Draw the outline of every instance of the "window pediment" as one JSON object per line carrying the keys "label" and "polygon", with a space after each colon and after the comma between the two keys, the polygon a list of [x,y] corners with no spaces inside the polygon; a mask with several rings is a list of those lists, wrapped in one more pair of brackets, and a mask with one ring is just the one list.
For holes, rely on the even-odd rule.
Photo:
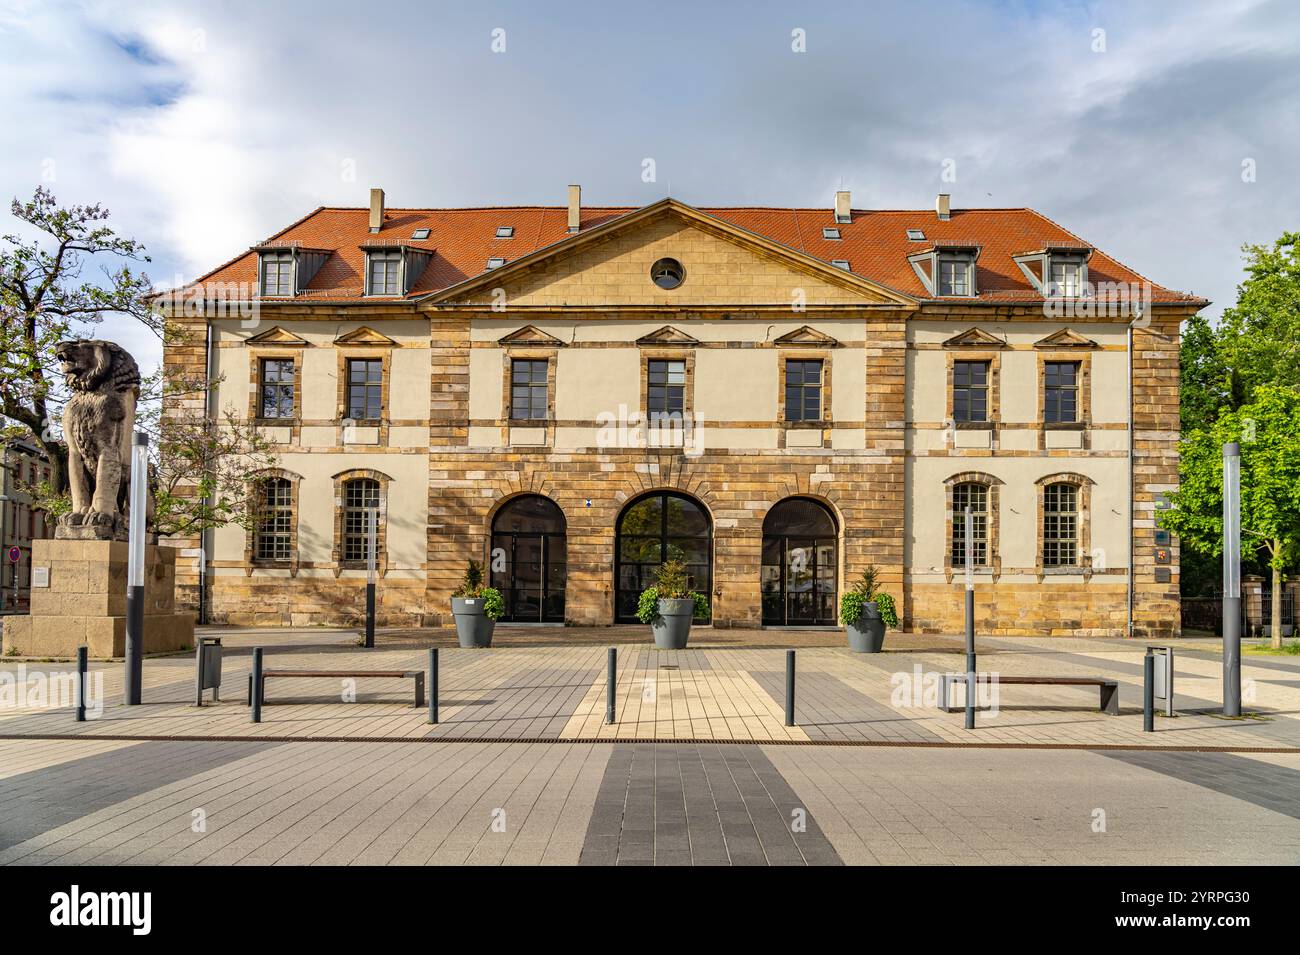
{"label": "window pediment", "polygon": [[1000,348],[1006,347],[1005,341],[978,327],[973,327],[943,342],[944,347],[977,347]]}
{"label": "window pediment", "polygon": [[396,341],[367,326],[362,326],[351,331],[339,335],[334,341],[334,345],[368,346],[394,346]]}
{"label": "window pediment", "polygon": [[806,346],[835,347],[841,344],[835,339],[809,326],[805,325],[775,339],[774,344],[788,346]]}
{"label": "window pediment", "polygon": [[252,345],[269,345],[293,347],[301,347],[309,344],[306,340],[297,335],[278,326],[274,327],[249,338],[246,343]]}
{"label": "window pediment", "polygon": [[1099,347],[1097,342],[1080,335],[1069,328],[1064,328],[1047,336],[1035,343],[1034,347],[1048,349],[1073,348],[1090,349]]}
{"label": "window pediment", "polygon": [[699,345],[698,340],[674,327],[666,325],[636,340],[638,345]]}
{"label": "window pediment", "polygon": [[556,337],[539,329],[532,325],[527,325],[498,338],[498,345],[540,345],[550,347],[562,347],[565,343]]}

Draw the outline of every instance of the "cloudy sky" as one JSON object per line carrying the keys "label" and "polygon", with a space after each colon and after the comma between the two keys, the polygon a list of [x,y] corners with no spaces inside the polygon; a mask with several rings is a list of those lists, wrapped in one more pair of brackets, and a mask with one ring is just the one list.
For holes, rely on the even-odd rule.
{"label": "cloudy sky", "polygon": [[[1239,247],[1300,227],[1300,5],[1289,0],[1065,2],[774,2],[536,3],[176,2],[0,2],[0,120],[6,133],[0,168],[4,196],[25,196],[44,183],[64,202],[104,202],[119,230],[148,244],[151,276],[162,286],[204,272],[319,205],[365,205],[368,187],[383,186],[391,206],[563,203],[566,183],[581,182],[589,204],[641,204],[670,194],[693,204],[829,205],[836,188],[851,189],[855,208],[931,208],[937,191],[952,192],[955,207],[1032,206],[1164,285],[1213,298],[1212,314],[1231,302],[1241,274]],[[131,328],[108,325],[101,332],[157,364],[157,346]],[[655,182],[642,181],[646,158],[654,161]]]}

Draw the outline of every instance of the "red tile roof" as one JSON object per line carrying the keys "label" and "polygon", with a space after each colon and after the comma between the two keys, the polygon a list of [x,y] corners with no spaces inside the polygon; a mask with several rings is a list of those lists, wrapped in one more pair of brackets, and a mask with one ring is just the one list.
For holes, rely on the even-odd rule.
{"label": "red tile roof", "polygon": [[[699,208],[706,214],[826,262],[848,260],[852,273],[921,300],[930,297],[908,261],[908,256],[938,245],[979,246],[976,283],[979,302],[1004,303],[1041,299],[1012,257],[1048,247],[1089,247],[1082,240],[1043,215],[1027,208],[954,210],[947,221],[926,210],[853,210],[850,223],[836,223],[832,208]],[[523,206],[438,209],[387,209],[380,233],[368,232],[368,208],[319,208],[266,241],[299,243],[302,247],[334,250],[296,301],[361,299],[364,288],[364,244],[379,240],[432,250],[434,254],[408,297],[439,291],[485,272],[489,257],[505,257],[508,262],[568,238],[566,207]],[[1097,250],[1089,260],[1089,282],[1143,283],[1148,279]],[[257,255],[251,249],[195,281],[256,283]],[[583,207],[581,223],[583,232],[635,210],[623,207]],[[1204,300],[1152,284],[1152,297],[1155,302],[1197,303]],[[513,238],[495,238],[497,226],[514,226]],[[841,240],[822,238],[824,227],[838,227]],[[908,241],[907,229],[922,229],[925,241]],[[427,240],[411,239],[419,227],[431,230]]]}

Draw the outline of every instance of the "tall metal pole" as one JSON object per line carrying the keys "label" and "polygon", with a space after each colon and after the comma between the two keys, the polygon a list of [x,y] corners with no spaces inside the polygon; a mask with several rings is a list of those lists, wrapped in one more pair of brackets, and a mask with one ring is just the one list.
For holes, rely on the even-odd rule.
{"label": "tall metal pole", "polygon": [[785,708],[785,725],[789,727],[795,726],[795,701],[796,679],[796,652],[793,648],[786,651],[786,685]]}
{"label": "tall metal pole", "polygon": [[1223,641],[1223,712],[1225,716],[1237,717],[1241,715],[1241,686],[1240,665],[1241,633],[1241,536],[1240,513],[1240,449],[1238,443],[1230,442],[1223,446],[1223,528],[1224,532],[1223,563],[1222,637]]}
{"label": "tall metal pole", "polygon": [[607,651],[607,691],[606,724],[615,724],[616,714],[617,661],[617,649],[611,646]]}
{"label": "tall metal pole", "polygon": [[367,513],[367,572],[365,638],[364,645],[368,648],[374,648],[375,622],[377,519],[377,512],[371,508]]}
{"label": "tall metal pole", "polygon": [[125,648],[125,701],[128,706],[141,704],[142,676],[142,659],[144,640],[144,571],[146,542],[145,538],[147,501],[148,435],[140,431],[133,434],[129,498],[127,620]]}
{"label": "tall metal pole", "polygon": [[975,729],[976,660],[974,636],[974,575],[973,514],[971,508],[967,505],[964,516],[965,538],[965,595],[966,689],[965,729]]}

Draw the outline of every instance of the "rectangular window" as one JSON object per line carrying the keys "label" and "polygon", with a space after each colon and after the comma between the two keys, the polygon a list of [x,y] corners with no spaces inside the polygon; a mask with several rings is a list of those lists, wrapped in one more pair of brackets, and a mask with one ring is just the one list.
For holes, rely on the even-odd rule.
{"label": "rectangular window", "polygon": [[1049,294],[1065,297],[1077,297],[1081,294],[1082,282],[1082,262],[1067,260],[1062,261],[1053,259],[1050,264],[1050,277]]}
{"label": "rectangular window", "polygon": [[822,417],[821,407],[823,364],[822,360],[788,360],[786,364],[785,401],[785,416],[787,421],[819,421]]}
{"label": "rectangular window", "polygon": [[382,416],[382,385],[383,363],[381,359],[347,359],[348,387],[348,418],[354,420],[379,420]]}
{"label": "rectangular window", "polygon": [[291,254],[262,254],[262,283],[261,294],[269,296],[290,296],[294,295],[293,280],[293,259]]}
{"label": "rectangular window", "polygon": [[989,364],[985,361],[955,361],[953,368],[953,419],[958,422],[988,422],[988,378]]}
{"label": "rectangular window", "polygon": [[939,296],[968,296],[972,294],[969,274],[970,270],[970,264],[968,258],[955,256],[940,257],[938,262],[939,278]]}
{"label": "rectangular window", "polygon": [[289,481],[281,478],[273,478],[262,482],[260,497],[261,510],[258,516],[255,553],[258,560],[287,560],[291,558],[292,528],[292,487]]}
{"label": "rectangular window", "polygon": [[400,269],[400,256],[371,254],[369,258],[369,286],[368,295],[400,295],[399,273]]}
{"label": "rectangular window", "polygon": [[511,361],[511,420],[545,420],[548,416],[548,361],[544,359],[516,359]]}
{"label": "rectangular window", "polygon": [[1077,489],[1073,484],[1056,483],[1044,487],[1043,565],[1047,567],[1074,566],[1077,562],[1078,530]]}
{"label": "rectangular window", "polygon": [[1072,423],[1077,421],[1078,377],[1078,364],[1073,362],[1044,362],[1044,421],[1051,423]]}
{"label": "rectangular window", "polygon": [[681,415],[684,410],[686,371],[686,363],[682,360],[650,360],[648,366],[647,415]]}
{"label": "rectangular window", "polygon": [[264,419],[288,419],[294,416],[295,363],[293,359],[280,359],[262,359],[260,366],[260,417]]}
{"label": "rectangular window", "polygon": [[973,565],[979,567],[988,566],[988,529],[989,525],[988,488],[982,484],[969,482],[956,485],[953,489],[951,565],[955,569],[964,568],[966,563],[965,546],[965,510],[969,505],[972,515]]}

